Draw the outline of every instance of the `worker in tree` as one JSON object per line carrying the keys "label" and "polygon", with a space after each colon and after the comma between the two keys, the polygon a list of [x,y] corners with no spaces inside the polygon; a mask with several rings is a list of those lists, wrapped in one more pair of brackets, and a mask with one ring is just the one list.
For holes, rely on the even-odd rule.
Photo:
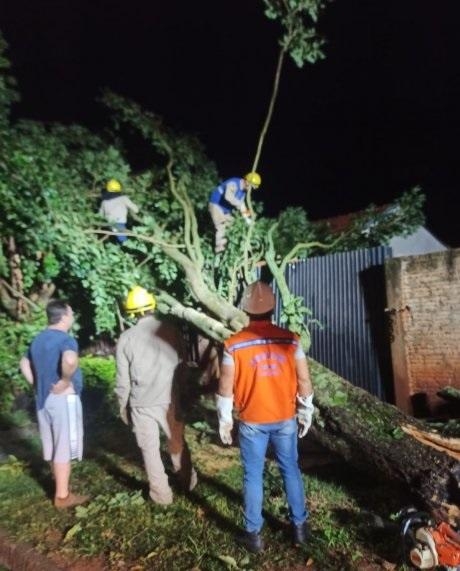
{"label": "worker in tree", "polygon": [[127,240],[127,236],[121,232],[126,229],[128,210],[135,214],[139,212],[138,206],[131,201],[129,197],[122,193],[122,187],[119,181],[115,179],[110,179],[106,184],[105,189],[102,193],[102,201],[100,206],[99,213],[113,226],[115,231],[119,232],[116,237],[118,243],[123,243]]}
{"label": "worker in tree", "polygon": [[155,297],[141,287],[136,286],[128,294],[125,305],[126,313],[137,317],[136,324],[121,334],[117,344],[116,353],[117,376],[115,392],[119,402],[121,419],[127,424],[132,424],[138,446],[141,450],[149,483],[150,497],[156,504],[167,505],[172,503],[173,495],[160,454],[160,428],[166,434],[168,449],[172,464],[172,468],[179,485],[189,492],[197,485],[197,475],[191,463],[190,453],[184,437],[184,423],[179,411],[179,390],[186,373],[184,349],[180,330],[170,322],[158,319],[153,315],[156,304]]}
{"label": "worker in tree", "polygon": [[259,280],[247,287],[243,293],[242,308],[249,316],[250,321],[247,327],[227,339],[224,343],[224,353],[216,400],[220,438],[224,444],[231,444],[233,423],[232,411],[234,403],[239,413],[239,444],[243,470],[243,487],[245,531],[236,541],[251,552],[259,552],[265,547],[260,533],[263,523],[262,511],[263,499],[263,474],[267,446],[271,445],[282,476],[291,521],[294,544],[305,544],[308,540],[307,514],[304,487],[298,463],[297,435],[301,438],[305,436],[310,427],[314,410],[313,403],[313,391],[306,357],[298,336],[271,323],[271,315],[275,307],[275,297],[270,287]]}
{"label": "worker in tree", "polygon": [[209,201],[209,211],[216,231],[215,238],[215,252],[218,253],[223,251],[227,242],[225,236],[227,227],[232,220],[232,214],[235,209],[240,211],[245,220],[248,224],[252,223],[251,214],[247,207],[245,200],[247,191],[251,188],[257,189],[261,183],[261,178],[259,174],[255,172],[250,172],[243,178],[234,177],[226,180],[220,184],[212,191]]}

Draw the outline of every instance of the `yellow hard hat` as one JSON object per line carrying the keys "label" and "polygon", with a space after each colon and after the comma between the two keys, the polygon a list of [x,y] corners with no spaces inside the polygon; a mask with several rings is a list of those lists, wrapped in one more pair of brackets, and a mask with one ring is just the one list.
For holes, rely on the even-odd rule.
{"label": "yellow hard hat", "polygon": [[244,179],[255,188],[259,187],[261,183],[261,179],[260,175],[256,172],[249,172],[249,173],[245,175]]}
{"label": "yellow hard hat", "polygon": [[156,302],[155,297],[142,287],[138,286],[134,286],[130,291],[127,296],[125,303],[125,308],[128,314],[143,314],[145,311],[154,310],[156,306]]}
{"label": "yellow hard hat", "polygon": [[110,179],[106,184],[106,190],[109,192],[121,192],[122,188],[121,184],[118,180],[114,179]]}

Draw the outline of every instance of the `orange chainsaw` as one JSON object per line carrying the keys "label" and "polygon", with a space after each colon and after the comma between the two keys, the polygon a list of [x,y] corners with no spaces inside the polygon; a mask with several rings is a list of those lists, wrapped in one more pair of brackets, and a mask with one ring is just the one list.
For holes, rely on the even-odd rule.
{"label": "orange chainsaw", "polygon": [[408,508],[401,519],[401,532],[405,562],[418,569],[443,569],[447,571],[460,571],[460,533],[456,532],[447,522],[436,523],[426,512],[419,512],[412,508]]}

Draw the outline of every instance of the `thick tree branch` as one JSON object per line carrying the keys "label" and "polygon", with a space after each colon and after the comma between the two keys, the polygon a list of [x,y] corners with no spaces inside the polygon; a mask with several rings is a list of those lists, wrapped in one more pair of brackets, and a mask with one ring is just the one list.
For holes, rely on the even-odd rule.
{"label": "thick tree branch", "polygon": [[286,50],[283,46],[279,53],[277,63],[273,87],[268,109],[266,117],[260,134],[254,159],[251,171],[257,171],[262,149],[263,143],[271,121],[278,93],[281,74],[286,51]]}
{"label": "thick tree branch", "polygon": [[36,310],[39,310],[40,308],[38,305],[28,298],[23,294],[14,288],[3,279],[0,279],[0,285],[2,288],[6,288],[10,293],[12,298],[19,299],[23,300],[23,301],[31,307]]}
{"label": "thick tree branch", "polygon": [[117,236],[121,234],[130,237],[137,238],[137,239],[163,247],[183,249],[185,248],[185,244],[177,244],[167,243],[154,237],[152,237],[127,230],[119,231],[113,231],[94,229],[86,229],[83,233],[91,234],[95,234],[107,236]]}
{"label": "thick tree branch", "polygon": [[330,244],[326,244],[321,242],[315,241],[296,244],[291,250],[283,259],[280,265],[280,269],[284,272],[288,263],[292,262],[294,260],[297,253],[302,250],[310,250],[314,248],[330,249],[335,247],[342,240],[342,236],[340,236]]}
{"label": "thick tree branch", "polygon": [[171,314],[192,324],[198,328],[211,338],[221,342],[234,332],[227,328],[219,321],[193,308],[185,306],[176,299],[164,291],[160,291],[158,296],[159,310],[165,309],[161,305],[165,303],[167,310],[163,313]]}

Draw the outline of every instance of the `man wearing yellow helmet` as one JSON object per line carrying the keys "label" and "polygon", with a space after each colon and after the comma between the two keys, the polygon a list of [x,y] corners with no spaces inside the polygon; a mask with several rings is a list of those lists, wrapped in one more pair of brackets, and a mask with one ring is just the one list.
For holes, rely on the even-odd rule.
{"label": "man wearing yellow helmet", "polygon": [[[100,207],[99,214],[115,227],[113,228],[118,232],[126,230],[128,211],[137,214],[139,210],[138,206],[127,196],[122,192],[122,187],[119,181],[115,179],[109,179],[105,185],[105,189],[102,193],[102,201]],[[127,240],[127,236],[122,233],[118,233],[116,238],[119,243],[123,243]]]}
{"label": "man wearing yellow helmet", "polygon": [[131,421],[138,445],[141,450],[149,483],[150,497],[156,504],[167,505],[173,502],[173,495],[160,454],[160,427],[166,435],[174,473],[177,475],[180,484],[187,490],[192,490],[197,482],[197,475],[191,463],[190,453],[184,437],[184,423],[180,416],[177,390],[183,376],[185,355],[181,333],[177,327],[165,320],[160,321],[153,314],[156,304],[154,296],[141,287],[136,286],[129,292],[125,304],[126,312],[137,318],[136,324],[121,334],[116,349],[117,376],[115,392],[119,401],[121,418],[127,425]]}
{"label": "man wearing yellow helmet", "polygon": [[209,201],[209,211],[216,231],[215,240],[215,252],[218,253],[223,251],[227,242],[225,235],[227,227],[232,220],[232,212],[238,209],[248,224],[252,223],[251,215],[245,203],[246,191],[252,188],[257,189],[261,183],[261,178],[259,174],[255,172],[250,172],[243,178],[234,177],[227,179],[217,186],[211,193]]}

